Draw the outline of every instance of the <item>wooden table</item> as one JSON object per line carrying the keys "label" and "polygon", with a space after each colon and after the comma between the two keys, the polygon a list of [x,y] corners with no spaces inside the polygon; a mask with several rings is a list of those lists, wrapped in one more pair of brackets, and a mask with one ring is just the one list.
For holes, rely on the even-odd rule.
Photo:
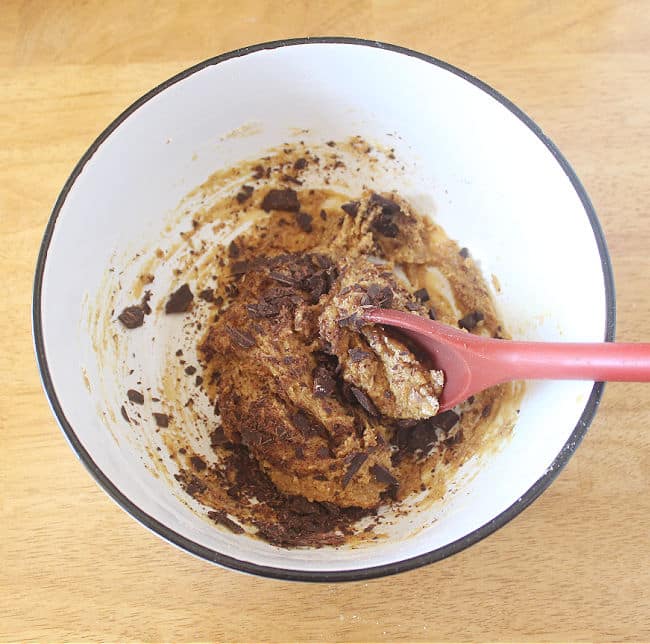
{"label": "wooden table", "polygon": [[380,1],[176,2],[97,0],[3,0],[0,7],[0,269],[2,280],[0,327],[0,639],[281,640],[650,639],[650,385],[608,385],[599,413],[584,442],[556,482],[530,509],[485,541],[441,563],[391,578],[336,586],[275,582],[219,569],[176,550],[142,528],[101,491],[69,449],[50,412],[40,386],[30,335],[31,288],[37,251],[54,200],[79,157],[106,124],[146,90],[197,61],[252,42],[304,35],[353,35],[397,43],[435,55],[473,73],[506,94],[536,120],[567,156],[589,191],[606,233],[614,266],[618,295],[618,340],[650,340],[650,2],[418,2]]}

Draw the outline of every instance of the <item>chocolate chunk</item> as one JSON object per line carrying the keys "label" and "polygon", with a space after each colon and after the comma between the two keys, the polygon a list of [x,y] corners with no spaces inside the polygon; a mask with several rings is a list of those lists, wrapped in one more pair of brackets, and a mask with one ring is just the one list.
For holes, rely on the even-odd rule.
{"label": "chocolate chunk", "polygon": [[247,304],[246,309],[249,316],[254,319],[258,319],[274,317],[278,315],[280,310],[279,305],[274,302],[270,302],[263,299],[256,304]]}
{"label": "chocolate chunk", "polygon": [[389,308],[391,307],[394,295],[392,290],[389,286],[381,287],[379,284],[373,283],[368,286],[364,299],[363,297],[360,305],[372,305],[381,308]]}
{"label": "chocolate chunk", "polygon": [[216,510],[210,510],[208,513],[208,517],[218,524],[226,528],[235,534],[243,534],[245,531],[240,525],[230,519],[224,511]]}
{"label": "chocolate chunk", "polygon": [[433,426],[442,429],[447,432],[453,428],[459,420],[460,416],[452,410],[448,410],[438,414],[430,419],[429,420]]}
{"label": "chocolate chunk", "polygon": [[357,216],[360,204],[360,201],[353,201],[341,205],[341,209],[347,214],[354,218]]}
{"label": "chocolate chunk", "polygon": [[195,385],[196,387],[200,387],[202,385],[203,381],[203,377],[199,375],[197,375],[195,379]]}
{"label": "chocolate chunk", "polygon": [[356,387],[350,386],[351,392],[356,400],[366,411],[370,415],[374,417],[379,417],[380,415],[377,409],[372,401],[363,391]]}
{"label": "chocolate chunk", "polygon": [[318,397],[327,397],[331,396],[335,389],[335,381],[329,370],[323,366],[318,366],[314,371],[314,378],[313,393]]}
{"label": "chocolate chunk", "polygon": [[214,290],[211,288],[206,288],[199,293],[199,298],[207,302],[212,302],[214,299]]}
{"label": "chocolate chunk", "polygon": [[143,297],[141,302],[141,306],[145,315],[151,314],[152,310],[149,304],[152,294],[150,290],[146,290]]}
{"label": "chocolate chunk", "polygon": [[328,448],[326,447],[319,447],[316,452],[317,457],[321,459],[325,459],[330,457],[330,452]]}
{"label": "chocolate chunk", "polygon": [[300,410],[290,415],[290,419],[295,428],[305,437],[311,436],[317,433],[313,430],[312,425],[308,416]]}
{"label": "chocolate chunk", "polygon": [[335,147],[336,143],[332,140],[331,140],[327,142],[326,141],[326,145],[330,147]]}
{"label": "chocolate chunk", "polygon": [[131,421],[128,415],[124,406],[123,404],[120,409],[121,415],[129,424]]}
{"label": "chocolate chunk", "polygon": [[396,224],[392,220],[391,216],[380,214],[373,222],[371,226],[372,229],[382,235],[389,238],[394,238],[398,236],[399,230]]}
{"label": "chocolate chunk", "polygon": [[311,303],[317,303],[322,295],[329,291],[329,285],[325,274],[321,272],[322,273],[316,273],[305,280],[304,287],[309,292]]}
{"label": "chocolate chunk", "polygon": [[264,177],[265,173],[265,169],[262,165],[258,165],[253,168],[253,175],[252,175],[254,179],[258,180]]}
{"label": "chocolate chunk", "polygon": [[313,228],[312,227],[312,223],[313,219],[311,215],[303,212],[299,212],[296,216],[296,223],[300,229],[307,233],[311,233]]}
{"label": "chocolate chunk", "polygon": [[437,442],[438,438],[433,425],[429,421],[424,421],[419,423],[410,430],[400,430],[407,432],[406,439],[406,445],[407,451],[413,452],[420,450],[426,453]]}
{"label": "chocolate chunk", "polygon": [[183,355],[183,351],[182,349],[178,349],[175,353],[176,356],[181,356]]}
{"label": "chocolate chunk", "polygon": [[327,215],[326,211],[322,209],[320,212],[320,217],[323,221],[327,220]]}
{"label": "chocolate chunk", "polygon": [[304,158],[300,158],[295,161],[295,162],[293,166],[295,170],[303,170],[308,164],[307,160]]}
{"label": "chocolate chunk", "polygon": [[346,488],[350,481],[353,477],[359,470],[363,464],[367,459],[368,455],[365,453],[358,453],[353,456],[348,467],[348,468],[342,478],[342,487]]}
{"label": "chocolate chunk", "polygon": [[191,478],[185,487],[186,492],[191,496],[204,492],[207,486],[195,476],[193,474]]}
{"label": "chocolate chunk", "polygon": [[482,410],[481,415],[482,418],[486,418],[491,413],[492,407],[491,403],[487,403]]}
{"label": "chocolate chunk", "polygon": [[248,261],[238,261],[231,264],[230,269],[231,274],[237,276],[242,275],[248,272],[252,268],[252,264]]}
{"label": "chocolate chunk", "polygon": [[236,200],[241,204],[248,200],[251,196],[253,192],[254,188],[248,185],[243,185],[239,191],[236,196]]}
{"label": "chocolate chunk", "polygon": [[435,321],[436,319],[436,313],[434,309],[432,308],[430,308],[428,312],[428,315],[431,320]]}
{"label": "chocolate chunk", "polygon": [[355,312],[349,316],[342,318],[337,321],[338,325],[343,328],[348,328],[354,330],[359,330],[365,323]]}
{"label": "chocolate chunk", "polygon": [[153,416],[157,426],[161,428],[167,428],[169,424],[169,416],[166,414],[153,412]]}
{"label": "chocolate chunk", "polygon": [[296,185],[302,185],[303,183],[302,181],[292,176],[287,174],[283,174],[282,177],[283,180],[292,183]]}
{"label": "chocolate chunk", "polygon": [[205,470],[207,466],[203,459],[200,457],[195,455],[190,458],[190,462],[193,468],[198,472]]}
{"label": "chocolate chunk", "polygon": [[235,259],[239,257],[240,253],[240,249],[235,240],[232,240],[229,245],[228,248],[228,255],[231,259]]}
{"label": "chocolate chunk", "polygon": [[287,505],[287,509],[291,512],[301,515],[313,515],[319,513],[320,507],[318,503],[308,501],[307,499],[301,496],[294,496],[289,498]]}
{"label": "chocolate chunk", "polygon": [[459,253],[461,257],[466,258],[470,255],[468,248],[464,247],[460,249]]}
{"label": "chocolate chunk", "polygon": [[189,365],[184,370],[187,375],[194,375],[196,372],[196,367]]}
{"label": "chocolate chunk", "polygon": [[369,202],[371,206],[380,205],[380,212],[374,219],[371,224],[371,228],[378,233],[386,237],[393,238],[398,237],[399,229],[395,220],[401,213],[401,207],[394,201],[377,194],[373,193],[370,198]]}
{"label": "chocolate chunk", "polygon": [[218,427],[210,433],[210,443],[213,448],[220,446],[227,442],[227,438],[224,431],[222,427]]}
{"label": "chocolate chunk", "polygon": [[349,358],[352,363],[356,363],[364,360],[371,357],[370,353],[359,348],[356,347],[349,350],[348,351]]}
{"label": "chocolate chunk", "polygon": [[428,292],[426,288],[421,288],[413,293],[413,296],[418,300],[423,303],[429,301],[430,297]]}
{"label": "chocolate chunk", "polygon": [[291,188],[285,189],[271,189],[265,196],[261,205],[263,210],[267,212],[274,210],[293,212],[298,212],[300,209],[297,193]]}
{"label": "chocolate chunk", "polygon": [[119,314],[118,318],[125,327],[129,329],[133,329],[143,325],[145,312],[141,306],[128,306]]}
{"label": "chocolate chunk", "polygon": [[298,281],[292,276],[276,271],[270,271],[269,276],[276,281],[287,286],[295,287],[298,285]]}
{"label": "chocolate chunk", "polygon": [[184,284],[176,291],[171,295],[165,306],[165,312],[168,314],[186,312],[193,300],[193,295],[187,283]]}
{"label": "chocolate chunk", "polygon": [[138,391],[130,388],[127,392],[128,399],[132,402],[140,405],[144,404],[144,397],[142,393]]}
{"label": "chocolate chunk", "polygon": [[475,311],[468,314],[458,321],[459,328],[465,329],[469,331],[473,330],[484,318],[483,313],[479,311]]}
{"label": "chocolate chunk", "polygon": [[235,344],[242,348],[247,349],[254,347],[256,343],[252,335],[248,332],[243,332],[228,325],[226,325],[226,330],[229,335]]}
{"label": "chocolate chunk", "polygon": [[398,485],[398,480],[392,475],[388,469],[379,464],[373,464],[369,469],[370,472],[375,478],[378,482],[383,483],[390,485]]}
{"label": "chocolate chunk", "polygon": [[408,301],[405,304],[406,309],[411,312],[419,311],[421,306],[414,302]]}

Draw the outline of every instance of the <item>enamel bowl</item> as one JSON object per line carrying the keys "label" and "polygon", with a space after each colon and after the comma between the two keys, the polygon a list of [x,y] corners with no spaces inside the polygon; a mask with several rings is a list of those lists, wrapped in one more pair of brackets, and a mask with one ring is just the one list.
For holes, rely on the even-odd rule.
{"label": "enamel bowl", "polygon": [[181,500],[169,481],[152,475],[147,454],[125,435],[135,431],[117,415],[107,427],[101,392],[88,386],[83,374],[104,372],[104,380],[115,379],[94,355],[82,322],[85,301],[99,291],[115,252],[158,235],[166,215],[215,170],[262,154],[269,148],[297,136],[323,141],[356,135],[394,147],[398,156],[413,162],[414,169],[399,187],[405,197],[432,204],[436,220],[477,259],[487,280],[496,275],[495,299],[513,337],[532,340],[591,341],[613,340],[615,311],[612,273],[603,234],[588,197],[571,167],[537,125],[498,92],[466,73],[426,55],[385,44],[342,38],[322,38],[274,42],[241,49],[200,63],[150,91],[111,123],[84,155],[63,188],[47,226],[36,271],[33,306],[34,338],[43,384],[54,413],[71,446],[101,487],[134,518],[168,541],[205,560],[242,571],[284,579],[331,581],[362,579],[396,573],[442,559],[472,545],[512,519],[546,489],[576,449],[596,412],[604,385],[591,382],[529,382],[512,436],[488,458],[463,468],[449,496],[416,516],[403,518],[387,538],[362,547],[287,550],[219,529]]}

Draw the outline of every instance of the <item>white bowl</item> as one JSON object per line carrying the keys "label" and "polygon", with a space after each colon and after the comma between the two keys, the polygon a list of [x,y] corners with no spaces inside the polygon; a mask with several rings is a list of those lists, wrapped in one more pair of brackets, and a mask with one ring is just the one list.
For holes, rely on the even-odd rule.
{"label": "white bowl", "polygon": [[[512,438],[468,475],[459,476],[450,495],[388,539],[361,548],[281,549],[245,536],[222,532],[180,501],[167,482],[152,475],[135,441],[119,440],[130,428],[117,420],[109,432],[99,418],[102,400],[86,388],[81,368],[100,371],[81,321],[85,298],[98,292],[114,253],[159,235],[165,218],[187,192],[213,172],[290,139],[303,127],[314,140],[342,139],[355,134],[395,146],[398,156],[413,162],[412,173],[398,188],[415,202],[435,204],[435,219],[479,260],[485,276],[497,275],[501,288],[494,298],[515,337],[542,340],[592,341],[613,340],[615,308],[612,273],[603,234],[586,193],[566,160],[537,126],[514,105],[486,84],[439,60],[395,46],[346,38],[315,38],[268,43],[242,49],[206,61],[173,77],[138,100],[104,131],[80,160],[59,196],[44,237],[36,273],[33,307],[35,346],[46,395],[71,446],[104,490],[143,525],[192,554],[234,569],[278,578],[328,581],[362,579],[403,571],[446,557],[482,539],[521,512],[550,484],[579,444],[597,409],[604,385],[591,382],[530,382]],[[244,125],[249,136],[227,136]]]}

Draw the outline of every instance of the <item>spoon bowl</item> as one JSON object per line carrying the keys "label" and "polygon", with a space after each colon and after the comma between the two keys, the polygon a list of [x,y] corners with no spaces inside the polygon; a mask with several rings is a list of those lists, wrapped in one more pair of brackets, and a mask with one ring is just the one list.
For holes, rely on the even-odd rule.
{"label": "spoon bowl", "polygon": [[436,367],[444,372],[445,382],[440,401],[440,412],[448,410],[475,394],[491,386],[514,380],[529,379],[565,379],[607,381],[650,381],[650,343],[562,343],[524,342],[482,337],[414,314],[395,310],[374,308],[365,312],[362,317],[369,322],[399,328],[429,355]]}

